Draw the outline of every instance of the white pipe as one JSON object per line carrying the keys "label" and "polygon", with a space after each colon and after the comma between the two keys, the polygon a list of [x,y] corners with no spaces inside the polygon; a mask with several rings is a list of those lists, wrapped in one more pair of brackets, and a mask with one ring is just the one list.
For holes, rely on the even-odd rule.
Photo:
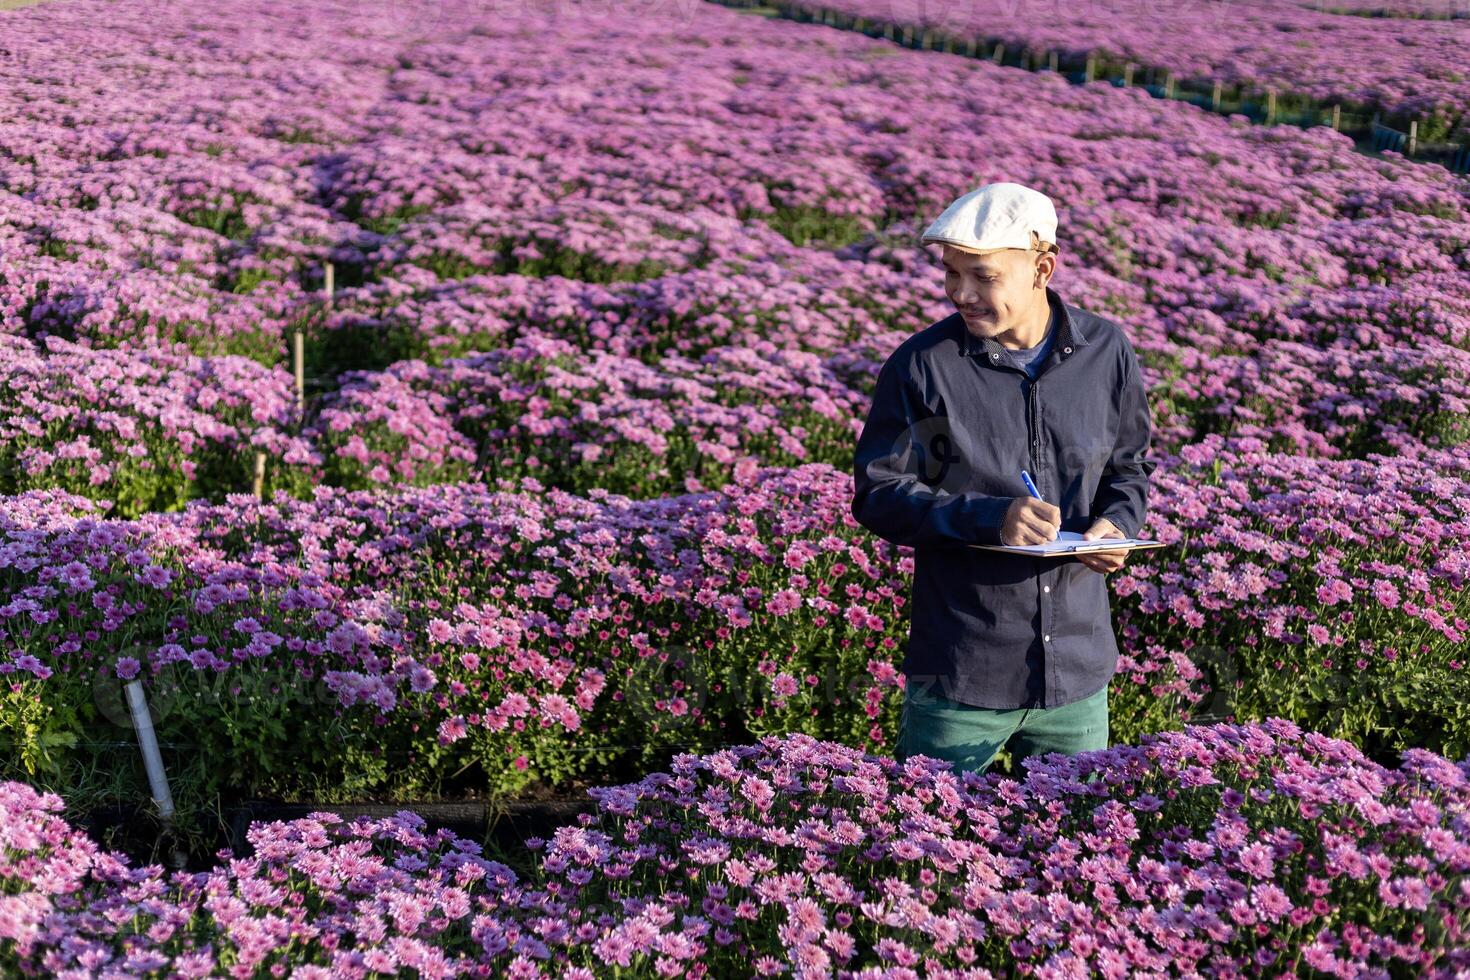
{"label": "white pipe", "polygon": [[141,682],[135,679],[124,685],[133,723],[142,752],[152,795],[164,820],[170,819],[174,812],[174,805],[169,788],[155,732],[148,709]]}

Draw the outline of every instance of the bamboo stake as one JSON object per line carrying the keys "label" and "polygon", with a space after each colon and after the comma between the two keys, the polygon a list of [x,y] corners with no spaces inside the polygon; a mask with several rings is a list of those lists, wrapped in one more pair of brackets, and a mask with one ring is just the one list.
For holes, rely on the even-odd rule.
{"label": "bamboo stake", "polygon": [[254,463],[253,494],[257,500],[263,500],[266,463],[266,454],[262,451],[256,451]]}
{"label": "bamboo stake", "polygon": [[304,341],[304,332],[299,329],[293,332],[293,364],[297,393],[298,411],[304,415],[305,409]]}

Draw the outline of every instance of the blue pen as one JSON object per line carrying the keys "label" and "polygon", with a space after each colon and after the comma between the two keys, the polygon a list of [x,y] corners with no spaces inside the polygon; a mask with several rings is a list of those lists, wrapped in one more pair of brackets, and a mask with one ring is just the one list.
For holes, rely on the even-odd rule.
{"label": "blue pen", "polygon": [[1034,498],[1042,499],[1042,497],[1028,473],[1024,469],[1021,473],[1021,477],[1028,490]]}

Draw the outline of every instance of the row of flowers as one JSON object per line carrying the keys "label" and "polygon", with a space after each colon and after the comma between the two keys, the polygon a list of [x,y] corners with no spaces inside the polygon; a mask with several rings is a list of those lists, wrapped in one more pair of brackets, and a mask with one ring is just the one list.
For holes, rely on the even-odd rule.
{"label": "row of flowers", "polygon": [[797,733],[676,758],[632,784],[594,788],[598,810],[529,842],[542,854],[520,873],[445,830],[431,831],[413,814],[348,822],[330,813],[251,826],[248,852],[199,873],[167,873],[103,850],[60,818],[61,800],[16,782],[0,785],[0,969],[25,976],[233,976],[366,977],[410,971],[419,976],[593,977],[606,975],[860,977],[1128,976],[1138,972],[1245,978],[1263,974],[1461,976],[1470,964],[1470,767],[1415,748],[1392,770],[1367,761],[1356,747],[1272,718],[1258,724],[1198,726],[1098,752],[1029,760],[1025,779],[955,774],[938,759],[880,757]]}
{"label": "row of flowers", "polygon": [[[912,331],[909,295],[939,302],[936,270],[913,259],[913,230],[978,181],[1005,176],[1049,191],[1061,204],[1064,254],[1076,265],[1111,277],[1109,311],[1205,350],[1264,336],[1368,346],[1428,335],[1463,345],[1470,323],[1465,197],[1443,170],[1359,155],[1341,134],[1247,128],[1138,94],[1088,87],[789,23],[769,23],[701,3],[687,11],[690,27],[674,32],[666,19],[526,12],[536,31],[516,34],[471,2],[440,4],[414,41],[373,28],[376,4],[314,4],[308,13],[261,0],[235,0],[202,24],[185,4],[151,4],[117,30],[102,31],[83,8],[62,4],[13,18],[4,75],[12,150],[0,164],[0,330],[58,333],[109,344],[186,340],[201,353],[239,352],[277,363],[289,328],[316,317],[324,261],[335,259],[341,296],[369,318],[400,319],[398,307],[469,278],[552,277],[614,287],[624,306],[638,303],[637,284],[706,272],[720,283],[781,268],[809,311],[834,303],[872,310],[880,328]],[[60,95],[39,67],[58,46],[87,55],[63,76],[89,92],[130,92],[143,77],[157,96],[147,102]],[[836,261],[814,246],[846,244],[895,264]],[[289,12],[298,26],[289,40],[249,27]],[[188,68],[203,45],[222,68],[206,77]],[[68,103],[64,128],[36,115],[60,96]],[[428,329],[465,330],[449,311]],[[1029,113],[1046,102],[1049,126],[1038,131]],[[364,25],[343,36],[334,16]],[[572,54],[593,44],[597,60]]]}
{"label": "row of flowers", "polygon": [[[234,499],[126,522],[96,520],[86,499],[39,491],[2,501],[0,632],[6,644],[0,727],[12,764],[53,781],[96,761],[96,726],[129,723],[116,698],[121,680],[144,679],[165,741],[233,762],[208,777],[242,792],[309,792],[316,783],[427,792],[470,765],[505,790],[639,767],[675,746],[795,730],[877,750],[893,744],[900,700],[910,555],[862,531],[850,517],[851,475],[820,463],[785,469],[740,465],[722,489],[640,502],[595,489],[580,497],[525,479],[515,492],[469,483],[402,492],[320,492],[315,501]],[[1335,461],[1268,452],[1258,439],[1210,437],[1163,462],[1147,533],[1168,545],[1112,575],[1121,654],[1113,692],[1114,737],[1132,738],[1200,716],[1253,719],[1273,714],[1357,743],[1376,756],[1417,745],[1458,756],[1470,750],[1466,528],[1470,453],[1423,450],[1418,456]]]}
{"label": "row of flowers", "polygon": [[[789,6],[815,14],[831,10],[914,31],[939,30],[960,39],[998,40],[1034,52],[1061,51],[1071,59],[1093,55],[1097,71],[1113,74],[1127,64],[1170,71],[1176,80],[1242,86],[1259,100],[1268,89],[1278,92],[1283,101],[1334,104],[1421,119],[1426,138],[1469,135],[1470,88],[1459,73],[1445,70],[1446,60],[1465,43],[1465,24],[1451,19],[1456,3],[1413,0],[1282,4],[1256,0],[1226,4],[1113,2],[1077,5],[1042,19],[1029,10],[997,0],[957,0],[940,6],[912,0],[797,0]],[[1421,16],[1378,17],[1379,11],[1407,8]],[[1423,13],[1437,13],[1440,19],[1424,19]],[[1343,15],[1356,9],[1368,16]]]}
{"label": "row of flowers", "polygon": [[[128,517],[151,511],[176,509],[198,497],[219,497],[251,488],[254,448],[295,468],[275,469],[267,489],[308,490],[311,465],[319,459],[311,442],[298,435],[296,396],[291,375],[240,356],[198,357],[180,344],[172,349],[92,350],[52,337],[40,342],[0,335],[0,491],[12,493],[34,488],[63,488],[113,502],[113,514]],[[275,482],[281,476],[296,478],[289,486]]]}
{"label": "row of flowers", "polygon": [[[306,497],[318,483],[353,489],[532,476],[544,484],[582,493],[597,488],[641,498],[721,486],[741,461],[777,466],[819,461],[847,469],[878,368],[902,335],[879,329],[838,344],[839,323],[818,319],[830,332],[808,336],[806,347],[793,341],[777,320],[730,328],[720,343],[700,343],[688,354],[638,345],[636,324],[615,341],[552,321],[546,334],[528,324],[506,329],[488,351],[443,359],[399,361],[383,371],[346,371],[301,414],[290,374],[238,356],[197,357],[182,347],[92,350],[52,337],[40,343],[0,335],[0,492],[55,488],[113,502],[112,514],[126,517],[253,489],[256,451],[267,456],[260,489]],[[1155,423],[1155,446],[1172,453],[1211,434],[1255,437],[1275,450],[1327,459],[1456,447],[1470,440],[1470,351],[1436,341],[1368,350],[1272,340],[1246,353],[1211,353],[1156,337],[1140,341]]]}

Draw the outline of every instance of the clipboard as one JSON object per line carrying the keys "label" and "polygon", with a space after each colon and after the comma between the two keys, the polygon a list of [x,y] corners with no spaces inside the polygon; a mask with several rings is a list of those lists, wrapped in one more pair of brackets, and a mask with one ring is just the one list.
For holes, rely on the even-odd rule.
{"label": "clipboard", "polygon": [[971,544],[973,548],[1042,557],[1060,556],[1109,551],[1126,551],[1143,550],[1164,547],[1164,543],[1156,540],[1131,538],[1117,539],[1098,539],[1084,541],[1082,532],[1060,531],[1055,540],[1038,545],[1016,546]]}

